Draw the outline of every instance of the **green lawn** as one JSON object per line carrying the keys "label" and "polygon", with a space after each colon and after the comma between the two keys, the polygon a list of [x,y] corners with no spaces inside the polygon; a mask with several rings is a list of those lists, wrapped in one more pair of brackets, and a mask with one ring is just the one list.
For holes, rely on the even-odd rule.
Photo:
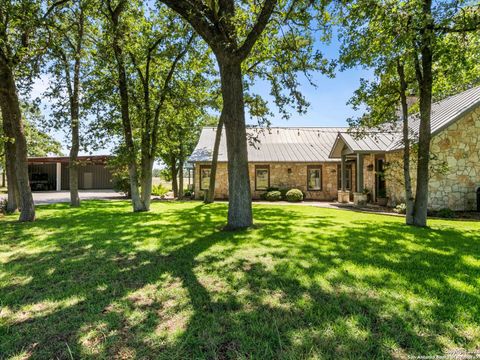
{"label": "green lawn", "polygon": [[402,225],[402,218],[303,206],[254,206],[256,228],[238,232],[221,232],[226,216],[226,204],[204,205],[198,202],[154,203],[150,213],[131,214],[129,202],[84,201],[81,209],[71,209],[65,204],[38,207],[38,221],[32,224],[18,224],[12,216],[0,218],[0,358],[77,359],[81,358],[216,359],[404,358],[410,355],[436,355],[455,349],[471,350],[480,348],[480,222],[432,220],[430,229],[412,229]]}

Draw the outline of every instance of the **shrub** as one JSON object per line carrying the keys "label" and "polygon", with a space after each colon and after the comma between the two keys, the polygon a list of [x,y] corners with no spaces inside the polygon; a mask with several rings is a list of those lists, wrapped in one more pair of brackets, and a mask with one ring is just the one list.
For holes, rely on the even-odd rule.
{"label": "shrub", "polygon": [[284,188],[279,190],[281,194],[282,198],[282,199],[286,199],[286,195],[289,190],[290,189],[286,189]]}
{"label": "shrub", "polygon": [[128,177],[122,177],[118,175],[114,176],[113,177],[113,188],[116,192],[123,193],[128,198],[132,197],[131,196],[130,192],[131,192],[130,182]]}
{"label": "shrub", "polygon": [[288,191],[285,196],[286,200],[290,202],[299,202],[303,200],[304,196],[301,190],[297,189],[292,189]]}
{"label": "shrub", "polygon": [[279,191],[281,190],[277,187],[268,187],[266,190],[267,194],[269,192],[275,191]]}
{"label": "shrub", "polygon": [[402,214],[406,214],[406,205],[405,203],[401,203],[397,205],[393,210],[395,213]]}
{"label": "shrub", "polygon": [[436,214],[438,217],[445,218],[454,218],[455,216],[455,212],[452,210],[448,208],[442,208],[444,209],[440,209]]}
{"label": "shrub", "polygon": [[152,188],[152,195],[164,197],[169,190],[165,187],[160,184],[158,185],[154,185]]}
{"label": "shrub", "polygon": [[184,191],[184,196],[186,197],[190,197],[190,198],[194,196],[194,194],[192,190],[187,189],[187,190]]}
{"label": "shrub", "polygon": [[265,198],[266,200],[271,201],[278,201],[282,199],[281,192],[276,190],[277,191],[270,191],[266,193]]}

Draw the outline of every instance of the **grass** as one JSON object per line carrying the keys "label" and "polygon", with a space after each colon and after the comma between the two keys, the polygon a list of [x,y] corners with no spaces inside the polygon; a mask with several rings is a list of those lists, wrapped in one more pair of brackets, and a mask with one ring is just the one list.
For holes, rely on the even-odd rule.
{"label": "grass", "polygon": [[223,204],[204,205],[197,202],[154,203],[150,213],[133,214],[127,202],[83,201],[81,209],[70,209],[65,203],[38,207],[38,221],[31,224],[18,224],[14,215],[0,219],[0,358],[77,359],[141,358],[146,359],[226,359],[405,358],[411,355],[437,355],[460,349],[470,351],[480,348],[480,222],[432,220],[428,229],[405,228],[402,218],[304,206],[254,206],[256,226],[247,231],[223,232],[219,229],[225,222],[227,207]]}

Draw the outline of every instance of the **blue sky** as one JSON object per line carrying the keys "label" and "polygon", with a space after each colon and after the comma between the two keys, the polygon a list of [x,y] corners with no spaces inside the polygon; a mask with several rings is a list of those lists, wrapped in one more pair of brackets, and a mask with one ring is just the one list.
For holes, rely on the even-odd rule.
{"label": "blue sky", "polygon": [[[335,78],[330,78],[319,73],[313,74],[312,78],[317,87],[312,86],[302,75],[298,78],[301,85],[300,89],[310,104],[307,113],[302,115],[292,112],[292,116],[287,120],[282,119],[279,115],[271,119],[272,126],[288,126],[292,127],[313,126],[346,126],[346,119],[355,114],[349,105],[346,104],[359,84],[361,78],[371,78],[371,72],[367,70],[357,68],[341,72],[337,71]],[[338,56],[339,44],[337,40],[333,39],[332,43],[328,45],[322,44],[320,42],[316,45],[328,59],[334,59]],[[254,89],[256,93],[261,95],[268,100],[274,113],[276,113],[274,105],[269,94],[270,90],[268,84],[263,82],[257,84]],[[41,96],[42,92],[45,91],[48,84],[48,77],[44,76],[36,82],[33,90],[32,97]],[[57,139],[62,142],[64,153],[67,154],[66,141],[62,132],[53,132],[52,135]],[[81,154],[109,154],[111,149],[107,148],[91,152]],[[44,111],[45,116],[49,116],[48,106]],[[247,119],[247,123],[255,123],[255,120]]]}

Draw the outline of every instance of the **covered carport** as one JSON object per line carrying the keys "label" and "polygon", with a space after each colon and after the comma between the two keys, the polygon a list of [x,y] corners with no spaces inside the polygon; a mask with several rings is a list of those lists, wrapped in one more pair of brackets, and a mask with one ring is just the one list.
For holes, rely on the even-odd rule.
{"label": "covered carport", "polygon": [[[28,168],[30,185],[33,191],[56,191],[69,190],[69,157],[32,157],[28,159]],[[79,189],[85,190],[98,189],[113,189],[112,175],[107,166],[108,156],[102,155],[98,156],[82,156],[78,157],[78,179]]]}

